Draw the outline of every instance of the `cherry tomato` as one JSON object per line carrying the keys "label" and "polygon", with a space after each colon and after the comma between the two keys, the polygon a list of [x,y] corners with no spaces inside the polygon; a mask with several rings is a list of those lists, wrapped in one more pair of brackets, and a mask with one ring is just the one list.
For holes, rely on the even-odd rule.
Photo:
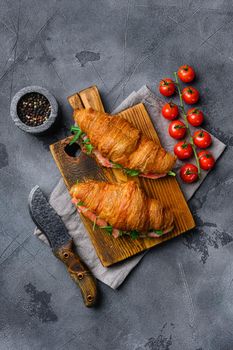
{"label": "cherry tomato", "polygon": [[185,124],[181,121],[177,120],[171,122],[168,129],[170,136],[174,138],[175,139],[181,139],[185,137],[186,133],[186,128]]}
{"label": "cherry tomato", "polygon": [[177,157],[181,160],[184,160],[192,157],[193,153],[193,150],[191,144],[187,143],[184,141],[179,141],[174,147],[174,152]]}
{"label": "cherry tomato", "polygon": [[199,99],[199,93],[197,89],[193,87],[189,86],[191,87],[185,87],[182,92],[182,97],[185,103],[188,104],[196,104]]}
{"label": "cherry tomato", "polygon": [[179,67],[178,72],[178,76],[180,80],[186,83],[192,82],[195,77],[195,72],[193,68],[191,66],[187,65],[182,65],[184,66]]}
{"label": "cherry tomato", "polygon": [[168,103],[167,103],[163,106],[162,111],[162,113],[163,117],[169,120],[173,120],[176,119],[179,113],[179,110],[177,105],[172,102]]}
{"label": "cherry tomato", "polygon": [[160,93],[165,96],[167,97],[173,95],[175,91],[175,85],[173,81],[169,78],[164,78],[164,79],[160,81],[159,88]]}
{"label": "cherry tomato", "polygon": [[188,121],[191,125],[196,127],[201,125],[202,124],[204,120],[204,116],[202,111],[197,108],[191,108],[193,109],[189,109],[187,113],[187,119]]}
{"label": "cherry tomato", "polygon": [[198,169],[195,165],[190,163],[191,164],[186,164],[181,167],[180,172],[180,176],[182,180],[186,183],[192,183],[198,180]]}
{"label": "cherry tomato", "polygon": [[203,130],[199,130],[194,133],[193,138],[194,144],[198,147],[202,149],[204,149],[210,146],[212,142],[212,140],[211,135],[207,132]]}
{"label": "cherry tomato", "polygon": [[215,164],[215,160],[211,152],[206,150],[205,150],[198,153],[199,161],[201,169],[202,169],[207,171],[212,169],[213,168]]}

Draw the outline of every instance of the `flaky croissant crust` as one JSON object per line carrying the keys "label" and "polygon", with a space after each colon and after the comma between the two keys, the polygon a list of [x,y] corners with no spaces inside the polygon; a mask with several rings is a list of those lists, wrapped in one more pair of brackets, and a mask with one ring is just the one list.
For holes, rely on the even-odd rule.
{"label": "flaky croissant crust", "polygon": [[92,109],[84,109],[82,110],[74,110],[74,116],[75,122],[78,124],[82,131],[86,133],[92,145],[105,157],[112,161],[121,165],[125,168],[138,170],[143,173],[149,173],[164,174],[171,170],[177,158],[164,150],[160,145],[146,137],[141,132],[125,119],[119,116],[114,116],[101,112],[95,111]]}
{"label": "flaky croissant crust", "polygon": [[88,180],[87,182],[79,183],[72,186],[70,193],[72,197],[83,202],[86,207],[97,215],[98,217],[103,219],[112,226],[121,230],[128,231],[137,230],[143,232],[147,232],[150,230],[162,230],[165,232],[169,232],[173,227],[173,214],[169,209],[165,209],[158,200],[147,197],[143,191],[137,183],[132,180],[122,184],[114,184],[102,182],[98,182],[93,180]]}

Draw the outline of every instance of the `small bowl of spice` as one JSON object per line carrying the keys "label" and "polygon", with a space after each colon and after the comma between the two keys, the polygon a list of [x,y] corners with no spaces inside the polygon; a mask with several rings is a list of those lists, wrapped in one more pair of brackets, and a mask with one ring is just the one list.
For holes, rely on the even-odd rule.
{"label": "small bowl of spice", "polygon": [[22,89],[16,93],[12,100],[10,109],[10,113],[13,120],[16,126],[22,130],[34,134],[40,134],[46,132],[54,123],[57,117],[58,111],[58,106],[57,102],[55,98],[47,89],[37,86],[29,86]]}

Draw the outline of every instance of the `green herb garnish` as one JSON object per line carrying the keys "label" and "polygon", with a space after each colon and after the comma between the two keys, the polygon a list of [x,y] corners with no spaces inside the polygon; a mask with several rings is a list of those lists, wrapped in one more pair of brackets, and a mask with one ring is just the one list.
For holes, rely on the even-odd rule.
{"label": "green herb garnish", "polygon": [[[129,231],[125,231],[119,230],[119,236],[123,236],[126,235],[130,236],[130,238],[134,240],[139,238],[139,236],[142,237],[147,237],[146,233],[145,235],[140,234],[140,232],[136,230]],[[113,229],[114,228],[110,225],[106,226],[102,226],[99,228],[104,229],[105,229],[107,234],[110,235],[112,235]],[[159,236],[163,235],[163,231],[161,230],[151,230],[151,232],[153,232],[157,234]],[[93,227],[95,227],[97,225],[94,223]]]}
{"label": "green herb garnish", "polygon": [[110,226],[103,226],[99,228],[105,229],[108,234],[111,235],[112,235],[113,227],[109,225]]}
{"label": "green herb garnish", "polygon": [[132,230],[134,231],[130,231],[130,237],[133,239],[137,239],[139,235],[139,232],[136,230]]}
{"label": "green herb garnish", "polygon": [[70,130],[73,134],[74,132],[74,137],[72,139],[69,144],[70,145],[74,144],[80,137],[83,133],[81,129],[77,126],[71,126]]}
{"label": "green herb garnish", "polygon": [[125,168],[124,170],[126,174],[133,177],[134,176],[138,176],[140,173],[141,172],[137,170],[127,169]]}
{"label": "green herb garnish", "polygon": [[167,175],[172,176],[176,176],[176,173],[172,171],[169,171],[167,174]]}
{"label": "green herb garnish", "polygon": [[163,235],[163,231],[161,230],[154,230],[151,232],[153,232],[159,235],[159,236]]}
{"label": "green herb garnish", "polygon": [[120,164],[112,162],[113,161],[110,161],[114,166],[115,169],[119,169],[123,168]]}
{"label": "green herb garnish", "polygon": [[[74,133],[74,136],[70,142],[69,146],[70,145],[74,144],[81,136],[85,136],[87,135],[83,132],[82,131],[79,126],[71,126],[70,130],[71,130],[72,133]],[[86,152],[88,155],[91,154],[92,151],[94,147],[90,144],[90,140],[91,139],[87,138],[84,140],[83,138],[82,143],[84,145]]]}
{"label": "green herb garnish", "polygon": [[74,144],[79,138],[81,134],[81,132],[77,132],[72,139],[69,144],[70,145]]}
{"label": "green herb garnish", "polygon": [[70,129],[70,131],[74,133],[80,131],[81,131],[80,127],[75,125],[72,125]]}
{"label": "green herb garnish", "polygon": [[85,142],[84,146],[86,150],[86,152],[88,155],[91,154],[92,151],[94,147],[90,144],[88,143],[87,145]]}
{"label": "green herb garnish", "polygon": [[75,205],[80,206],[85,206],[84,202],[80,201]]}
{"label": "green herb garnish", "polygon": [[90,142],[90,140],[91,139],[87,138],[81,142],[83,142],[83,144],[89,144]]}

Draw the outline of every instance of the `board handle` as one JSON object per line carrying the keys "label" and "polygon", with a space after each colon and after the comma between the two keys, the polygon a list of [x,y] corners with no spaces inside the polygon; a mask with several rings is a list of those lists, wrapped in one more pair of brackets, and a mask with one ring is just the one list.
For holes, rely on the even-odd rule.
{"label": "board handle", "polygon": [[73,94],[72,95],[67,97],[67,99],[69,103],[73,110],[78,109],[83,109],[84,107],[81,99],[78,92],[77,92]]}
{"label": "board handle", "polygon": [[80,91],[79,94],[80,97],[84,108],[92,108],[97,111],[104,112],[105,112],[104,108],[100,95],[98,88],[97,89],[96,85],[94,85],[86,89]]}
{"label": "board handle", "polygon": [[93,108],[93,109],[98,111],[105,112],[103,104],[98,90],[96,86],[95,85],[90,87],[79,92],[77,92],[69,96],[67,99],[73,110],[78,109],[89,108]]}

